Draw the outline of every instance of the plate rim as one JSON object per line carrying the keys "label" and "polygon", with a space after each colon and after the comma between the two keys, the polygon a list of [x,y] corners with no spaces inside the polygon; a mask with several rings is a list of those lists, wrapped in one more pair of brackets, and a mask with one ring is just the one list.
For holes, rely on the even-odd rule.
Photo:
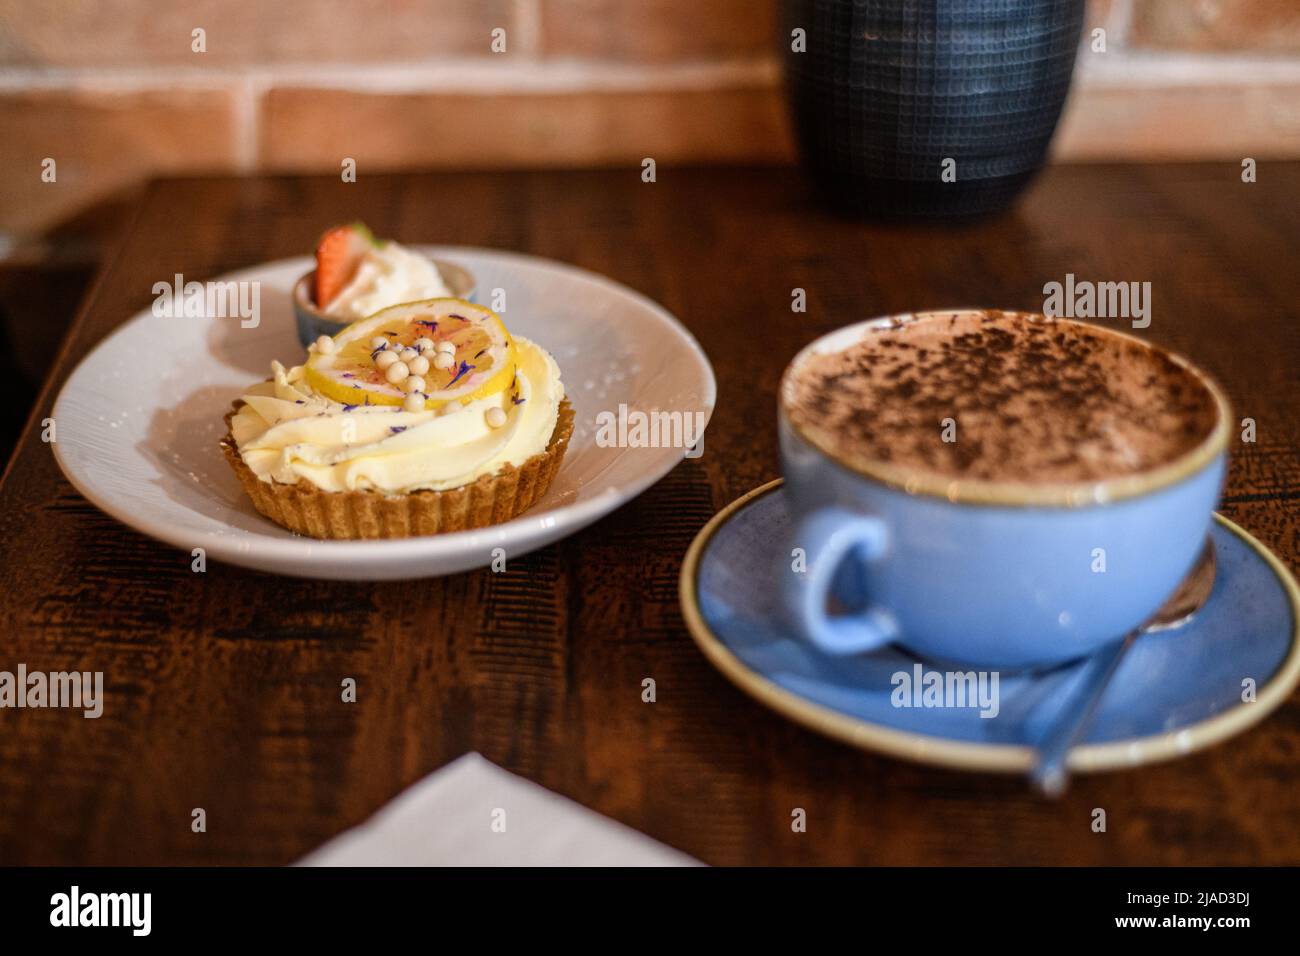
{"label": "plate rim", "polygon": [[[449,534],[373,540],[323,540],[302,536],[224,534],[213,528],[183,535],[172,532],[170,525],[116,504],[91,490],[65,458],[58,441],[51,443],[59,470],[79,494],[108,516],[137,532],[184,551],[203,546],[207,557],[242,567],[311,579],[324,570],[337,568],[355,561],[413,558],[423,561],[438,561],[519,532],[528,551],[562,523],[564,528],[552,540],[574,533],[644,493],[682,462],[687,448],[678,456],[665,456],[661,466],[641,472],[621,488],[584,501],[522,515],[507,522]],[[717,404],[717,379],[709,357],[692,332],[673,313],[652,298],[615,279],[573,264],[532,254],[480,246],[413,244],[411,248],[450,255],[467,254],[514,261],[592,282],[632,299],[675,331],[696,357],[703,373],[705,433]],[[128,316],[90,347],[67,375],[51,407],[51,417],[58,421],[71,387],[85,366],[114,338],[128,333],[131,326],[150,317],[147,307]],[[290,256],[220,273],[208,281],[227,281],[309,260],[310,256]],[[293,568],[268,570],[267,566],[286,562],[298,564]],[[415,578],[432,576],[417,570]],[[222,528],[237,531],[233,526],[223,523]]]}
{"label": "plate rim", "polygon": [[[708,660],[739,689],[777,713],[809,729],[858,748],[937,767],[1010,774],[1028,772],[1037,758],[1037,751],[1029,745],[974,743],[887,727],[815,703],[776,684],[740,660],[708,627],[698,604],[698,572],[704,550],[720,528],[748,504],[782,487],[785,479],[778,478],[753,489],[726,505],[701,528],[689,547],[679,577],[680,605],[691,637]],[[1300,678],[1300,590],[1292,573],[1267,547],[1230,519],[1214,511],[1213,518],[1264,559],[1281,584],[1291,604],[1294,626],[1287,655],[1250,705],[1239,703],[1227,711],[1168,732],[1099,744],[1086,744],[1072,747],[1066,764],[1073,773],[1091,773],[1123,769],[1174,759],[1220,743],[1261,721],[1288,698]]]}

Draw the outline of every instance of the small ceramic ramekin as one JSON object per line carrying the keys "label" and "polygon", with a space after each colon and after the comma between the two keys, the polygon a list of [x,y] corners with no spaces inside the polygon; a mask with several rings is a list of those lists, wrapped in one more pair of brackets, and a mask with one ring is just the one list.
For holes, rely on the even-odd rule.
{"label": "small ceramic ramekin", "polygon": [[[315,269],[301,276],[293,288],[292,297],[299,339],[304,346],[308,346],[322,335],[335,335],[354,320],[349,318],[341,319],[319,312],[312,298]],[[432,259],[453,297],[473,301],[476,290],[474,277],[466,268],[448,261],[439,259]]]}

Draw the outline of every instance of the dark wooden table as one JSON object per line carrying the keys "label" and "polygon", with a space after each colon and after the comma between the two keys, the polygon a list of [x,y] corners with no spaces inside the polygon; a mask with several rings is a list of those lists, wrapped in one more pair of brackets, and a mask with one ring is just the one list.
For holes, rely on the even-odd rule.
{"label": "dark wooden table", "polygon": [[[106,671],[108,707],[99,721],[61,710],[0,710],[0,863],[287,863],[366,817],[414,781],[470,749],[711,864],[910,863],[1300,863],[1300,702],[1293,698],[1258,727],[1210,751],[1136,771],[1080,778],[1058,803],[1034,798],[1020,779],[932,770],[858,751],[807,732],[755,704],[710,667],[687,635],[678,606],[677,573],[690,540],[716,509],[777,474],[773,390],[787,358],[815,335],[864,316],[957,304],[1041,308],[1043,283],[1065,277],[1153,283],[1152,338],[1194,357],[1223,381],[1239,414],[1257,419],[1258,443],[1235,446],[1222,511],[1300,567],[1300,269],[1300,165],[1261,164],[1257,184],[1242,184],[1235,162],[1216,165],[1062,167],[1047,172],[1012,214],[966,227],[861,226],[819,212],[793,169],[659,170],[658,183],[641,183],[638,168],[613,171],[363,176],[355,185],[328,178],[162,180],[149,188],[79,315],[0,487],[0,669]],[[603,521],[494,575],[486,570],[438,580],[382,585],[296,581],[213,564],[196,576],[188,556],[128,530],[86,503],[62,477],[38,428],[72,365],[122,320],[151,301],[151,284],[178,271],[193,279],[309,250],[324,226],[358,216],[400,241],[481,244],[553,257],[607,274],[665,303],[698,338],[716,366],[720,399],[703,454]],[[340,704],[340,680],[351,675],[360,685],[357,704]],[[808,313],[791,314],[792,288],[807,289]],[[1094,807],[1108,810],[1108,832],[1091,832]],[[807,810],[807,833],[791,832],[792,808]],[[206,808],[207,833],[191,832],[193,807]],[[656,679],[658,702],[641,702],[641,680]]]}

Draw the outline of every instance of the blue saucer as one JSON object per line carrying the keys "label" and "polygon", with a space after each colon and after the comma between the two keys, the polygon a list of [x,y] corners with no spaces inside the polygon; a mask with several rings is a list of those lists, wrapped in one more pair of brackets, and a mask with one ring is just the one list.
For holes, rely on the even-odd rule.
{"label": "blue saucer", "polygon": [[[1002,772],[1028,770],[1034,758],[1034,748],[1082,672],[1079,663],[1045,671],[999,672],[995,709],[950,693],[945,706],[929,706],[923,690],[934,671],[948,681],[947,671],[978,672],[977,666],[923,661],[900,645],[853,657],[828,657],[795,635],[784,622],[775,575],[792,572],[785,545],[789,522],[782,482],[777,479],[730,504],[703,528],[688,551],[681,575],[681,603],[691,634],[709,659],[737,686],[787,717],[856,746],[937,765]],[[1282,563],[1246,532],[1218,514],[1211,530],[1218,564],[1212,596],[1190,623],[1176,630],[1142,636],[1127,653],[1101,701],[1084,739],[1070,752],[1069,767],[1074,773],[1121,768],[1175,757],[1219,742],[1255,723],[1286,699],[1300,678],[1300,590]],[[1254,682],[1254,701],[1243,701],[1249,678]],[[984,688],[991,694],[992,674],[986,674]]]}

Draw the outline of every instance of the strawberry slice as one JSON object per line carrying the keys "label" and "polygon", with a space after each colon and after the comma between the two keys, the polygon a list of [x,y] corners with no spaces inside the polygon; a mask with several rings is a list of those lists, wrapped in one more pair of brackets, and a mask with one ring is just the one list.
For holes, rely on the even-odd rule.
{"label": "strawberry slice", "polygon": [[351,281],[366,251],[375,244],[374,236],[361,222],[332,228],[323,235],[316,250],[315,299],[318,308],[324,309]]}

